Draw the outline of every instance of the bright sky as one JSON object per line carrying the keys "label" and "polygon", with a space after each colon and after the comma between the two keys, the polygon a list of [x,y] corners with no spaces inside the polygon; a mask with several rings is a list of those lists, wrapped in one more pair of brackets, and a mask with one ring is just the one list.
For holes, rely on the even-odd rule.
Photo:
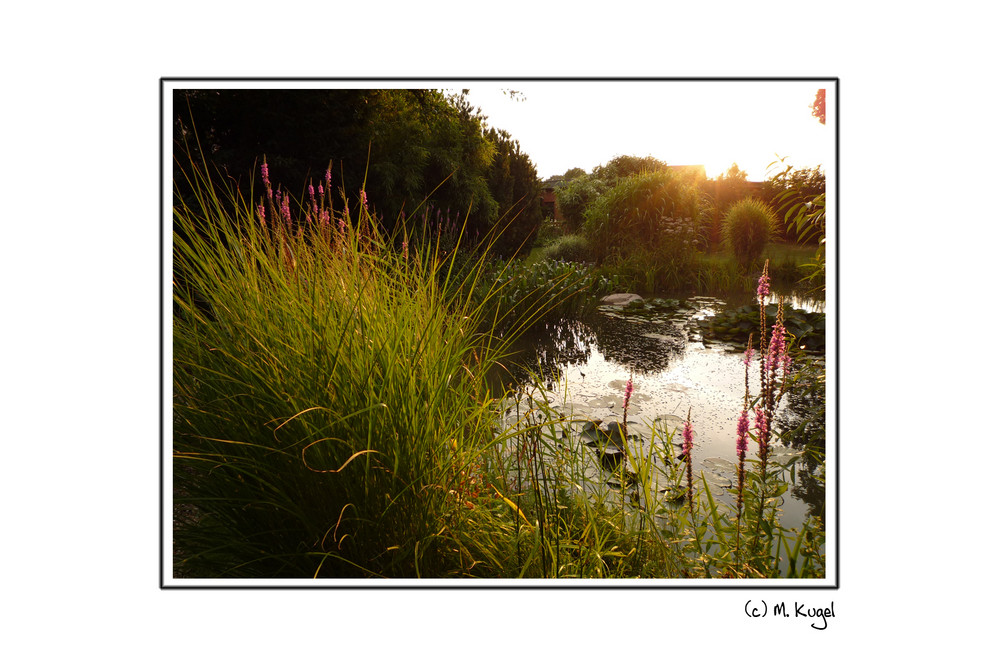
{"label": "bright sky", "polygon": [[[469,100],[488,117],[488,125],[508,131],[534,163],[542,180],[577,166],[588,172],[618,155],[652,156],[669,164],[704,164],[708,178],[725,172],[735,161],[751,180],[766,180],[768,166],[779,154],[797,169],[821,165],[832,174],[835,146],[833,81],[810,81],[471,81],[466,84],[447,82],[447,88],[470,88]],[[818,88],[827,88],[827,125],[822,125],[810,112]],[[524,94],[519,101],[502,92],[511,88]]]}

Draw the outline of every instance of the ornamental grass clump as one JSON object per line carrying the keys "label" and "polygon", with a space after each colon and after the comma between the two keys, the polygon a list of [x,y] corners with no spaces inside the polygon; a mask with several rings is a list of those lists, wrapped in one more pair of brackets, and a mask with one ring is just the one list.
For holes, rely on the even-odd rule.
{"label": "ornamental grass clump", "polygon": [[[214,184],[205,165],[180,165],[194,197],[175,199],[174,216],[173,418],[171,424],[174,499],[187,518],[173,525],[175,577],[250,578],[447,576],[470,566],[461,547],[467,505],[485,501],[482,462],[494,439],[494,413],[484,371],[504,354],[505,346],[477,325],[484,315],[465,289],[452,289],[450,260],[426,243],[400,247],[383,229],[362,186],[356,198],[332,197],[330,174],[298,205],[284,188],[272,187],[266,161],[261,168],[265,193],[250,197]],[[465,278],[474,283],[479,277],[473,269]]]}
{"label": "ornamental grass clump", "polygon": [[743,271],[749,270],[762,254],[766,244],[778,235],[778,218],[769,205],[753,197],[748,197],[733,204],[728,210],[722,222],[724,240],[727,247]]}

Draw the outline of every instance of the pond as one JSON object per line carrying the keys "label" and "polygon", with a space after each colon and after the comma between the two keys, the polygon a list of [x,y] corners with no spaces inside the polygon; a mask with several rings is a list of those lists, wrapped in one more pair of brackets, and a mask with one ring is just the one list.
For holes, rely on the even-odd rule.
{"label": "pond", "polygon": [[[508,424],[532,410],[532,401],[543,400],[553,411],[565,417],[564,431],[565,447],[583,451],[593,442],[591,420],[604,426],[623,420],[622,405],[627,381],[632,377],[633,390],[627,415],[627,433],[641,438],[644,447],[652,440],[653,424],[673,432],[673,455],[679,454],[683,424],[689,412],[695,433],[692,464],[697,479],[703,472],[716,498],[732,496],[720,490],[732,488],[736,479],[736,423],[745,395],[745,368],[743,361],[747,330],[737,319],[738,308],[744,310],[743,320],[756,322],[759,318],[755,302],[706,296],[683,298],[650,298],[627,307],[601,306],[593,316],[583,319],[565,319],[540,325],[521,338],[509,372],[495,381],[519,387],[520,403],[507,411]],[[808,446],[810,418],[822,419],[824,400],[822,385],[817,393],[786,394],[777,410],[779,430],[799,430],[797,439],[773,447],[771,461],[794,464],[789,489],[782,498],[782,524],[797,529],[808,515],[824,518],[825,488],[817,469],[824,454],[822,431]],[[796,296],[786,299],[785,313],[809,351],[808,364],[822,371],[825,322],[823,302]],[[583,470],[593,490],[614,484],[614,477],[599,465],[600,451]],[[669,455],[661,443],[655,450],[661,472],[670,468]],[[752,364],[749,377],[751,398],[759,389],[759,375]],[[751,443],[747,465],[756,460],[755,445]],[[535,369],[533,381],[518,364]]]}

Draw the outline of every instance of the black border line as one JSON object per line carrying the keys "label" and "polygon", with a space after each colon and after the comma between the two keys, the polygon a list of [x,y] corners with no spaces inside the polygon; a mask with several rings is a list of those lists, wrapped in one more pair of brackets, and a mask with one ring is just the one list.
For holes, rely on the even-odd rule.
{"label": "black border line", "polygon": [[[840,210],[840,77],[531,77],[385,77],[165,77],[160,77],[159,122],[159,198],[160,240],[159,347],[160,351],[159,396],[160,533],[159,546],[159,589],[164,590],[355,590],[378,591],[421,590],[577,590],[601,591],[690,590],[713,591],[800,590],[839,590],[841,558],[840,497],[841,475],[840,426]],[[834,343],[836,354],[834,392],[836,399],[836,409],[834,414],[837,482],[834,492],[836,511],[835,529],[837,538],[835,548],[836,557],[834,583],[801,586],[781,585],[671,585],[650,583],[658,580],[632,580],[634,584],[492,584],[487,580],[454,580],[468,583],[450,585],[441,583],[384,585],[356,584],[303,585],[287,584],[268,585],[264,583],[224,585],[166,584],[164,564],[165,540],[164,512],[165,508],[165,371],[164,355],[165,325],[164,310],[165,226],[164,147],[166,120],[164,116],[166,83],[175,81],[208,82],[448,82],[642,82],[646,83],[667,82],[691,83],[702,82],[832,82],[836,92],[834,140],[836,187],[834,198],[836,203],[835,264],[836,339]],[[268,580],[251,579],[242,581],[264,582]]]}

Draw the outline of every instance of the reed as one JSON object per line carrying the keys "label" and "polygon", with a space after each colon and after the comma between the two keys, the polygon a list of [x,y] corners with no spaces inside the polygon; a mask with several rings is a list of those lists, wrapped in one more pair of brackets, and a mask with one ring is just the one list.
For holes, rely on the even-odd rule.
{"label": "reed", "polygon": [[451,539],[460,509],[485,485],[478,470],[495,440],[494,400],[485,381],[485,370],[504,356],[509,341],[500,341],[483,321],[508,316],[515,329],[530,324],[553,298],[543,293],[514,314],[488,310],[472,296],[484,268],[482,258],[460,276],[452,253],[442,253],[438,241],[386,234],[362,187],[355,197],[333,196],[330,175],[300,203],[270,184],[266,161],[261,168],[266,191],[255,199],[217,185],[203,164],[180,165],[194,196],[177,202],[174,211],[173,437],[175,502],[188,518],[174,525],[175,574],[194,577],[419,577],[463,570],[465,554]]}

